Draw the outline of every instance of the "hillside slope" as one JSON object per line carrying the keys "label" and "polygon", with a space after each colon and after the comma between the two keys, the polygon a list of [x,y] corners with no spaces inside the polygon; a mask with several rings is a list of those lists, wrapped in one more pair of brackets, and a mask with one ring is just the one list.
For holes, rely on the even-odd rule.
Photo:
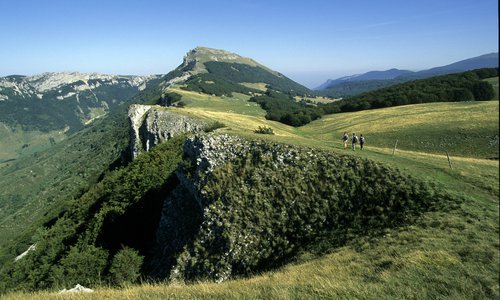
{"label": "hillside slope", "polygon": [[[49,220],[59,213],[61,203],[69,198],[77,197],[95,183],[101,175],[109,169],[117,168],[130,157],[127,153],[130,140],[130,134],[126,106],[119,106],[114,112],[96,121],[94,125],[79,132],[45,150],[35,154],[22,157],[18,160],[5,162],[0,164],[0,255],[11,240],[22,235],[22,247],[29,243],[31,231],[26,237],[23,232],[31,227],[33,223],[39,224]],[[155,102],[160,99],[161,91],[156,85],[147,88],[128,101],[135,103]]]}

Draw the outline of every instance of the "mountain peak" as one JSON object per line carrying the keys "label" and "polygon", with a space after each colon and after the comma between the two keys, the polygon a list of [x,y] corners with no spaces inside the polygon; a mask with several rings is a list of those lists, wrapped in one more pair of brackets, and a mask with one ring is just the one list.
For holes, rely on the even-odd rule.
{"label": "mountain peak", "polygon": [[251,59],[251,58],[241,56],[235,53],[226,50],[211,48],[202,46],[198,46],[186,53],[182,66],[185,67],[190,66],[188,69],[195,73],[205,72],[206,70],[204,63],[213,61],[218,62],[234,63],[243,64],[249,65],[255,67],[260,67],[271,72],[275,73],[275,72]]}

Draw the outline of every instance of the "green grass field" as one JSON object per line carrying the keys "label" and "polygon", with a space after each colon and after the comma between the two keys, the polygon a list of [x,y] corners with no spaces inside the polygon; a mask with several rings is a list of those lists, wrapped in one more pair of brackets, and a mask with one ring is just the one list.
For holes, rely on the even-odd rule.
{"label": "green grass field", "polygon": [[373,146],[381,148],[392,148],[397,140],[397,148],[401,149],[427,153],[444,154],[448,151],[451,156],[458,156],[484,158],[498,158],[498,142],[499,124],[493,121],[498,117],[498,101],[484,102],[433,103],[424,105],[412,105],[395,107],[384,109],[330,115],[309,124],[300,129],[302,135],[327,142],[335,138],[339,141],[345,130],[351,135],[354,131],[357,135],[364,134],[366,141],[366,147]]}
{"label": "green grass field", "polygon": [[[258,106],[248,105],[244,95],[233,98],[217,98],[179,90],[187,104],[186,108],[172,108],[177,112],[223,122],[228,126],[218,131],[262,138],[285,143],[329,149],[333,154],[342,153],[364,157],[397,168],[418,178],[435,183],[443,189],[463,200],[459,207],[446,211],[425,212],[414,225],[388,230],[381,236],[361,238],[321,256],[303,252],[296,262],[280,269],[219,284],[204,282],[189,285],[177,284],[146,283],[121,289],[102,286],[91,294],[67,296],[46,292],[27,294],[20,293],[5,295],[3,299],[198,299],[456,299],[498,299],[500,295],[499,286],[499,222],[498,101],[480,102],[422,104],[326,116],[303,127],[295,128],[263,119],[264,113]],[[366,149],[362,151],[344,150],[340,138],[344,131],[366,135]],[[259,126],[272,127],[276,135],[258,135],[252,131]],[[393,156],[393,146],[397,139],[398,146]],[[451,155],[451,169],[445,151]]]}

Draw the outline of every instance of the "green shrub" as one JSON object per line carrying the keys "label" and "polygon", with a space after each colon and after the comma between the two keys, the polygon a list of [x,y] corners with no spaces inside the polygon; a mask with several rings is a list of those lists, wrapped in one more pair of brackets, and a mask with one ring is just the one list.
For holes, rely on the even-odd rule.
{"label": "green shrub", "polygon": [[55,269],[54,274],[58,283],[70,287],[79,284],[87,285],[91,283],[100,282],[105,268],[107,264],[108,254],[106,250],[91,245],[87,245],[83,247],[72,247],[67,255],[61,260],[59,265]]}
{"label": "green shrub", "polygon": [[262,134],[268,134],[273,135],[274,133],[273,129],[270,127],[260,126],[255,130],[254,131],[255,133]]}
{"label": "green shrub", "polygon": [[203,130],[206,132],[211,132],[217,129],[226,127],[227,126],[223,123],[219,121],[214,121],[216,122],[210,123],[208,127]]}
{"label": "green shrub", "polygon": [[136,250],[129,248],[124,248],[117,253],[113,258],[110,270],[110,274],[111,280],[114,284],[122,285],[126,283],[135,283],[140,275],[140,271],[143,261],[143,257]]}

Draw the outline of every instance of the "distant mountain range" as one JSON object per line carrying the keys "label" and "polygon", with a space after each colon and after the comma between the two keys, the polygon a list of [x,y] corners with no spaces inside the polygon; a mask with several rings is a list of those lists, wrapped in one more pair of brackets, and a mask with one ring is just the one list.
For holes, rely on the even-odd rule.
{"label": "distant mountain range", "polygon": [[132,96],[145,89],[148,84],[160,78],[156,75],[146,76],[126,76],[99,74],[95,73],[89,74],[74,72],[60,72],[56,73],[47,73],[31,76],[13,75],[0,78],[0,108],[2,112],[0,122],[13,126],[20,125],[23,129],[45,131],[65,129],[74,132],[95,119],[103,116],[110,110],[123,103]]}
{"label": "distant mountain range", "polygon": [[416,79],[422,79],[442,75],[467,71],[475,69],[484,68],[498,67],[499,63],[498,52],[496,53],[491,53],[456,62],[448,65],[433,68],[416,72],[407,70],[402,70],[394,68],[383,71],[371,71],[366,73],[342,77],[335,79],[331,79],[314,89],[325,95],[335,97],[342,97],[349,96],[392,85]]}
{"label": "distant mountain range", "polygon": [[402,70],[394,68],[388,70],[382,71],[370,71],[366,73],[347,76],[342,77],[335,79],[329,79],[324,83],[314,90],[324,90],[347,81],[354,81],[377,80],[386,80],[393,79],[399,76],[412,74],[414,72],[407,70]]}
{"label": "distant mountain range", "polygon": [[160,76],[126,76],[99,74],[95,73],[89,74],[74,72],[52,72],[31,76],[13,75],[0,78],[0,161],[17,158],[22,154],[30,154],[44,149],[89,125],[99,118],[103,117],[113,110],[128,104],[127,101],[133,96],[159,80]]}

